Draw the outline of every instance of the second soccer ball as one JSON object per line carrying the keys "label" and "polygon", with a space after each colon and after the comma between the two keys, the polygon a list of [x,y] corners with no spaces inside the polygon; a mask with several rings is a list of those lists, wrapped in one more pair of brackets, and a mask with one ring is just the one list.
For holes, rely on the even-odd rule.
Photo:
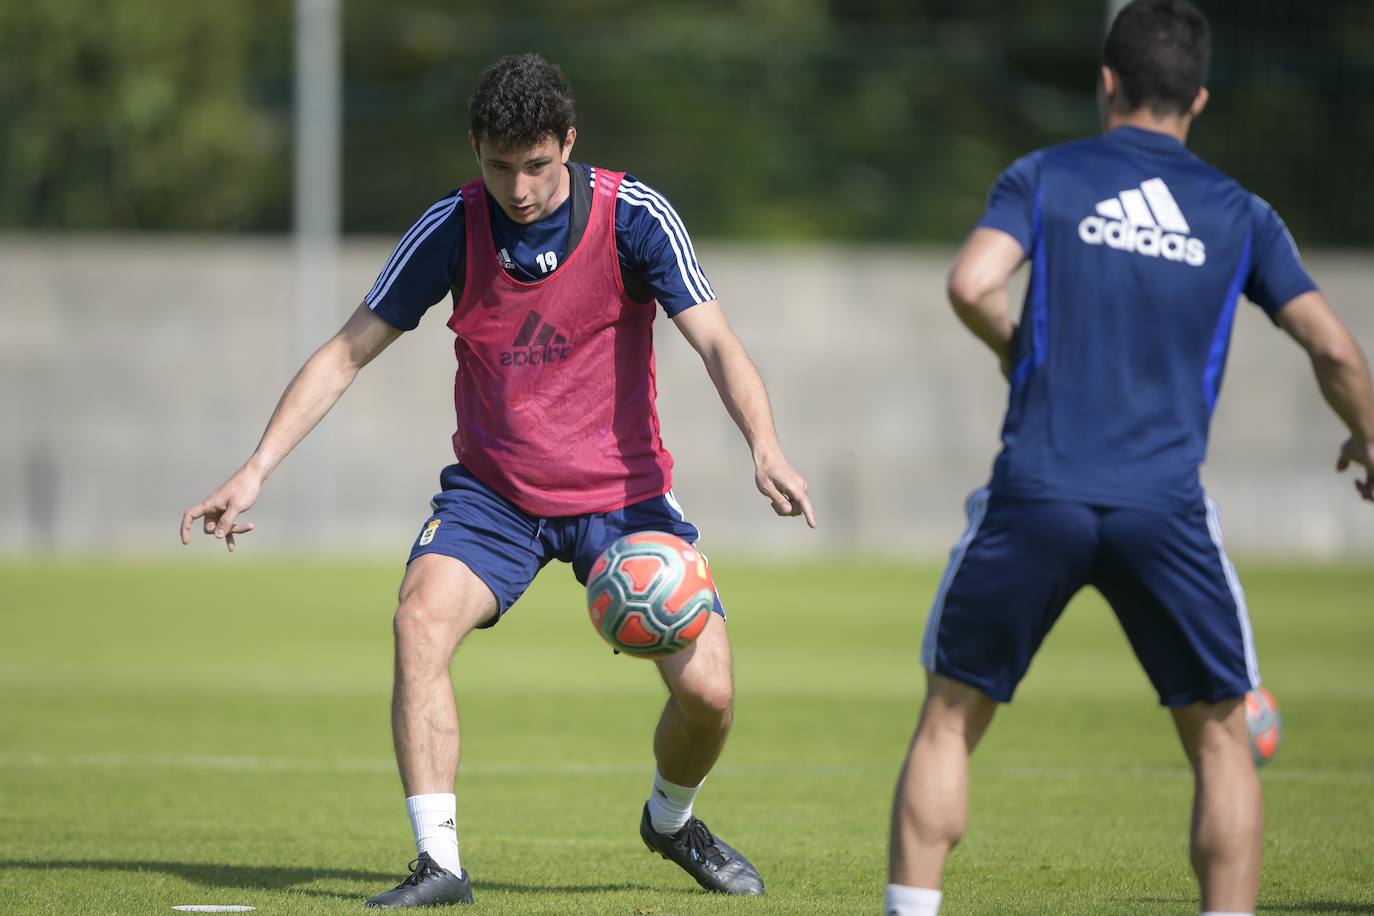
{"label": "second soccer ball", "polygon": [[1248,692],[1245,697],[1246,718],[1249,731],[1252,754],[1257,767],[1266,763],[1277,753],[1281,735],[1281,720],[1277,702],[1269,691],[1262,687],[1257,687]]}

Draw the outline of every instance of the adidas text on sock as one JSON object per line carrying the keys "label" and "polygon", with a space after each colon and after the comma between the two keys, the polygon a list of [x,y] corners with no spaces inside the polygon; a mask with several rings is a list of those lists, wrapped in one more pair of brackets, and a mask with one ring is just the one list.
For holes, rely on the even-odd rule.
{"label": "adidas text on sock", "polygon": [[415,837],[417,852],[428,854],[436,864],[456,875],[461,873],[458,842],[456,832],[456,796],[450,793],[436,793],[412,796],[406,799],[406,806]]}

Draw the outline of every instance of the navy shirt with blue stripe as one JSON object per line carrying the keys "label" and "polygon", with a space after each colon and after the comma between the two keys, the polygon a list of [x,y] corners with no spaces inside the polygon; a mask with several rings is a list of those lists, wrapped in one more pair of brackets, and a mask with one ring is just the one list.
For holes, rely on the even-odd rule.
{"label": "navy shirt with blue stripe", "polygon": [[[650,297],[655,298],[670,317],[692,306],[716,297],[700,265],[682,220],[664,196],[627,174],[619,187],[615,209],[615,238],[622,271],[633,274]],[[461,196],[456,190],[430,207],[400,240],[364,301],[377,315],[399,330],[414,330],[426,310],[450,294],[465,251],[465,223]],[[532,224],[516,224],[488,197],[493,235],[501,265],[517,280],[535,281],[556,270],[566,257],[571,225],[572,195],[550,214]],[[572,162],[570,170],[594,187],[594,168]]]}
{"label": "navy shirt with blue stripe", "polygon": [[1197,503],[1202,496],[1198,470],[1205,457],[1210,420],[1219,392],[1238,301],[1242,294],[1274,318],[1287,302],[1316,288],[1304,269],[1289,233],[1273,208],[1165,134],[1125,126],[1100,137],[1039,150],[1015,162],[996,182],[980,225],[1005,232],[1020,242],[1031,264],[1027,294],[1014,345],[1011,393],[991,485],[993,492],[1021,497],[1070,499],[1100,505],[1172,510]]}

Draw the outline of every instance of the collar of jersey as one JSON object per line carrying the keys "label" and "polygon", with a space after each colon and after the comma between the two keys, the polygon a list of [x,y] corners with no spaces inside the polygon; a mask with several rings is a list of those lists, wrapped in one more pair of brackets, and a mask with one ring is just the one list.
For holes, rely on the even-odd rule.
{"label": "collar of jersey", "polygon": [[[522,226],[510,220],[488,191],[484,190],[488,203],[490,218],[493,224],[490,230],[494,240],[496,234],[494,221],[499,218],[522,235],[524,230],[557,218],[561,216],[566,221],[570,220],[572,195],[571,189],[567,199],[551,213],[534,223]],[[586,246],[586,236],[582,238],[572,252],[568,253],[565,261],[560,265],[559,270],[533,281],[523,280],[513,276],[501,266],[494,249],[489,255],[496,261],[496,273],[506,282],[518,288],[533,288],[545,285],[557,277],[560,270],[566,270],[567,266],[578,257]],[[570,177],[576,180],[575,174]]]}
{"label": "collar of jersey", "polygon": [[1164,149],[1186,149],[1185,145],[1176,138],[1161,132],[1128,125],[1123,125],[1110,131],[1106,136],[1135,144]]}

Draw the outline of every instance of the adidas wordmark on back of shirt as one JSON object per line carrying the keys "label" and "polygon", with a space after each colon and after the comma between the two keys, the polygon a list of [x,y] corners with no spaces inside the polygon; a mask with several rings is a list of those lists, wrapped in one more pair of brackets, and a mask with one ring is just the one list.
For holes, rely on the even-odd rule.
{"label": "adidas wordmark on back of shirt", "polygon": [[1190,227],[1163,178],[1156,177],[1142,182],[1139,187],[1123,190],[1115,197],[1100,201],[1095,208],[1095,214],[1084,217],[1077,228],[1080,239],[1089,245],[1102,245],[1151,257],[1158,257],[1200,268],[1206,261],[1206,251],[1203,240],[1189,236]]}
{"label": "adidas wordmark on back of shirt", "polygon": [[1211,417],[1217,402],[1241,296],[1251,299],[1273,319],[1287,302],[1314,288],[1277,213],[1238,183],[1194,155],[1175,136],[1123,126],[1104,135],[1038,150],[1016,161],[996,181],[980,226],[1005,232],[1019,242],[1030,264],[1026,298],[1013,344],[1011,385],[1000,453],[993,469],[992,493],[1021,498],[1074,500],[1101,506],[1128,506],[1169,512],[1202,506],[1199,466],[1205,458]]}

